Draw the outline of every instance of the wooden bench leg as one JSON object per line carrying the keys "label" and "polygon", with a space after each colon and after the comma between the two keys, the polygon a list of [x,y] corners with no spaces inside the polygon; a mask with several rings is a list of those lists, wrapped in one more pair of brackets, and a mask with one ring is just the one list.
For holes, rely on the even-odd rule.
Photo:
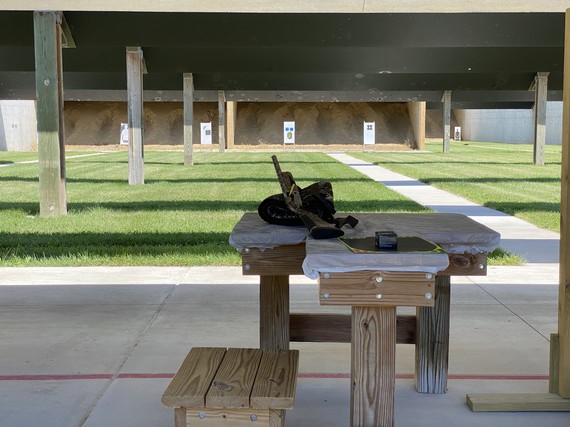
{"label": "wooden bench leg", "polygon": [[396,307],[368,307],[354,306],[352,310],[352,342],[351,375],[352,380],[351,395],[351,427],[394,427],[395,364],[396,342]]}
{"label": "wooden bench leg", "polygon": [[450,309],[450,276],[436,276],[435,303],[434,308],[417,307],[417,327],[415,356],[416,388],[419,393],[427,393],[440,394],[447,392],[449,341]]}
{"label": "wooden bench leg", "polygon": [[281,349],[285,350],[289,349],[289,276],[260,276],[260,349]]}
{"label": "wooden bench leg", "polygon": [[174,426],[177,427],[187,427],[187,425],[186,408],[175,408],[174,413]]}

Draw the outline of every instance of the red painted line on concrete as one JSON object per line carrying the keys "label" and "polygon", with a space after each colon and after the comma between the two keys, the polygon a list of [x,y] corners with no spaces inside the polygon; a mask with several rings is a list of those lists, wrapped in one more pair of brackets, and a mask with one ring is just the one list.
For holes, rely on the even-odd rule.
{"label": "red painted line on concrete", "polygon": [[[0,375],[0,381],[46,381],[50,380],[55,381],[82,380],[108,380],[113,379],[114,375],[110,374],[71,374],[69,375]],[[519,381],[548,380],[549,376],[545,375],[461,375],[453,374],[448,376],[448,380],[506,380]],[[116,376],[119,379],[170,379],[174,377],[174,374],[168,373],[158,373],[154,374],[138,373],[124,373]],[[297,378],[306,379],[349,379],[351,374],[345,373],[300,373]],[[396,374],[396,379],[414,379],[414,374]]]}
{"label": "red painted line on concrete", "polygon": [[107,380],[112,378],[114,376],[110,374],[71,374],[69,375],[0,375],[0,381],[36,381],[59,380],[86,380],[103,379]]}

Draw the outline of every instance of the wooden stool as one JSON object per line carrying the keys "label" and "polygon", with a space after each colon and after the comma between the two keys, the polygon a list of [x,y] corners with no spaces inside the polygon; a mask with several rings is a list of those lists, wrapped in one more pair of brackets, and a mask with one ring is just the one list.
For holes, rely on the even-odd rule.
{"label": "wooden stool", "polygon": [[238,348],[202,348],[198,347],[191,350],[162,396],[162,403],[166,406],[175,408],[175,427],[210,426],[254,427],[267,426],[284,426],[285,410],[293,407],[298,367],[298,350],[269,350]]}

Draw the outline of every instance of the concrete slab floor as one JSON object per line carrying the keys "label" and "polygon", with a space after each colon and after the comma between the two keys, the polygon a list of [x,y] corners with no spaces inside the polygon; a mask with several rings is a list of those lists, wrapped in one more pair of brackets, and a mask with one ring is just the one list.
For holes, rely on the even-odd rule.
{"label": "concrete slab floor", "polygon": [[[191,346],[258,346],[258,289],[256,277],[243,277],[239,268],[210,268],[156,269],[108,268],[103,271],[96,269],[0,269],[3,279],[0,288],[0,367],[0,427],[159,426],[173,426],[173,411],[160,405],[160,397]],[[413,387],[414,348],[408,345],[397,345],[396,426],[403,427],[434,425],[457,426],[570,426],[570,413],[473,414],[465,404],[465,394],[476,392],[546,392],[549,347],[548,334],[556,323],[556,288],[554,267],[535,268],[530,274],[504,267],[492,267],[488,276],[453,278],[450,344],[450,379],[446,395],[425,395],[416,393]],[[292,347],[301,350],[300,373],[295,408],[287,414],[287,426],[348,426],[349,400],[350,344],[293,343]],[[349,312],[346,308],[323,308],[318,304],[316,283],[301,276],[293,276],[291,280],[291,311],[296,312]],[[401,312],[414,312],[414,308],[400,308]]]}

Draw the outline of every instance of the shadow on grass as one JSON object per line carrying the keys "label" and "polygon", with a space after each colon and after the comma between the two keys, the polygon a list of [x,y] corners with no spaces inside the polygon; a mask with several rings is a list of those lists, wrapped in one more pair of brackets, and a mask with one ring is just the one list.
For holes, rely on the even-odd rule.
{"label": "shadow on grass", "polygon": [[[222,201],[204,200],[182,201],[152,201],[120,202],[102,202],[68,203],[68,210],[69,214],[88,212],[95,209],[126,212],[173,211],[182,211],[195,212],[204,211],[204,215],[215,215],[215,212],[237,211],[248,212],[257,211],[257,207],[264,195],[257,200],[243,201]],[[338,212],[419,212],[427,210],[420,205],[410,200],[391,200],[370,199],[366,200],[350,201],[336,200],[335,205]],[[0,210],[21,210],[30,215],[39,215],[39,203],[22,202],[0,202]]]}
{"label": "shadow on grass", "polygon": [[104,233],[87,232],[71,233],[13,233],[1,232],[0,237],[0,248],[6,249],[23,248],[28,248],[34,251],[43,248],[58,248],[63,251],[70,247],[99,247],[103,248],[111,246],[124,247],[132,247],[135,251],[139,248],[145,246],[173,246],[228,245],[229,233],[217,232],[191,232],[185,233],[167,232],[118,233],[114,232]]}
{"label": "shadow on grass", "polygon": [[505,183],[509,182],[518,183],[528,182],[543,183],[556,183],[560,182],[560,178],[552,177],[531,177],[519,178],[499,177],[471,178],[473,177],[457,178],[423,178],[422,181],[427,184],[466,182],[464,183]]}

